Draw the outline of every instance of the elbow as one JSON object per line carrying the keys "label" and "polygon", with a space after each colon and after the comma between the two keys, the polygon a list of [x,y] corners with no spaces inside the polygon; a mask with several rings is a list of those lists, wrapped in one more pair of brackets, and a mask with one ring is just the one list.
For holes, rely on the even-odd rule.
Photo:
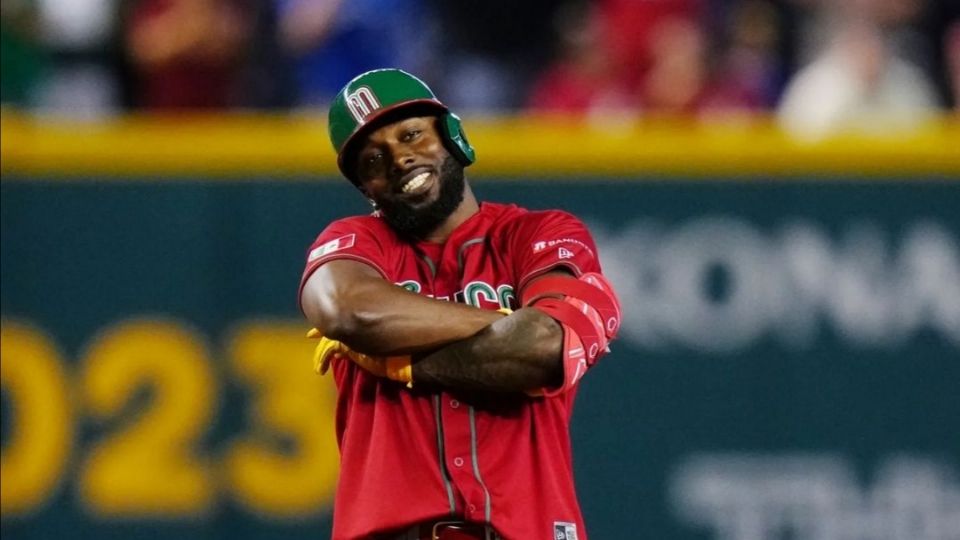
{"label": "elbow", "polygon": [[365,308],[354,295],[346,291],[333,290],[321,295],[317,295],[303,300],[304,313],[311,324],[319,330],[326,337],[348,343],[363,335],[371,328],[375,327],[381,318],[375,310]]}
{"label": "elbow", "polygon": [[528,360],[535,368],[529,372],[530,380],[524,381],[523,392],[532,388],[555,388],[562,385],[564,373],[564,363],[563,354],[564,332],[562,325],[554,319],[537,310],[531,309],[534,314],[531,326],[530,353]]}
{"label": "elbow", "polygon": [[545,364],[550,366],[557,365],[562,365],[563,343],[564,338],[562,325],[555,320],[544,315],[537,332],[536,347],[537,355]]}
{"label": "elbow", "polygon": [[368,336],[371,330],[377,327],[382,317],[373,311],[346,308],[342,311],[327,316],[327,326],[323,332],[325,336],[349,344],[361,341],[363,336]]}
{"label": "elbow", "polygon": [[538,309],[523,309],[514,313],[512,317],[518,317],[523,320],[517,321],[526,336],[526,348],[532,361],[544,366],[560,365],[562,360],[563,342],[563,330],[561,324]]}

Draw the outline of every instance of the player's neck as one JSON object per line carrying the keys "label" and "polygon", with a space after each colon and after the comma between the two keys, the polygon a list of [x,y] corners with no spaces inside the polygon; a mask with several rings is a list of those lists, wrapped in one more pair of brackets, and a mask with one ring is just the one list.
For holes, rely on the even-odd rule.
{"label": "player's neck", "polygon": [[426,236],[423,240],[434,243],[444,243],[457,227],[479,211],[479,204],[470,187],[466,184],[463,199],[459,205],[449,217],[440,225]]}

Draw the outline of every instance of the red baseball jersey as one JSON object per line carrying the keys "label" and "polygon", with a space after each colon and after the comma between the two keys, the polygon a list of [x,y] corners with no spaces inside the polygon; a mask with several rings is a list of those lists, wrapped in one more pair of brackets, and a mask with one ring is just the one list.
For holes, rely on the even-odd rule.
{"label": "red baseball jersey", "polygon": [[[459,519],[491,524],[505,539],[586,539],[575,491],[568,426],[576,392],[576,382],[583,370],[566,366],[564,392],[547,392],[548,397],[458,392],[432,393],[368,374],[350,361],[340,361],[332,367],[338,390],[336,422],[341,456],[341,468],[334,511],[333,538],[338,539],[367,537],[372,533],[398,529],[428,520]],[[458,227],[444,244],[404,242],[376,215],[341,219],[328,226],[309,249],[301,286],[320,265],[335,259],[350,259],[369,264],[387,280],[419,294],[493,310],[503,307],[518,308],[517,296],[528,280],[556,267],[565,267],[576,275],[601,271],[595,245],[584,224],[568,213],[557,211],[529,211],[514,205],[483,203],[479,212]]]}

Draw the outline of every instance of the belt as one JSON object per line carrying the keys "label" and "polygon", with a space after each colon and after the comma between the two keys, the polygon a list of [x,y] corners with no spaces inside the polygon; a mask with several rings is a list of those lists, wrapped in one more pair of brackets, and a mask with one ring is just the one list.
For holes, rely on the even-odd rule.
{"label": "belt", "polygon": [[395,536],[393,540],[502,540],[502,538],[492,527],[488,525],[463,521],[438,521],[434,522],[427,522],[418,524]]}

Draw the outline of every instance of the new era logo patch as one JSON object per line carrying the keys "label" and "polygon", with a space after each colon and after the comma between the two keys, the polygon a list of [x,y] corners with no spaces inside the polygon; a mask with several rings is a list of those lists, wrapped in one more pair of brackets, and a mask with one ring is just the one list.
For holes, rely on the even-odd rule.
{"label": "new era logo patch", "polygon": [[558,256],[560,259],[564,259],[573,258],[575,254],[571,251],[565,248],[561,247],[558,251]]}
{"label": "new era logo patch", "polygon": [[308,262],[311,262],[330,253],[346,248],[353,247],[355,242],[355,234],[350,234],[335,239],[328,242],[311,250],[308,257]]}
{"label": "new era logo patch", "polygon": [[554,540],[577,540],[576,524],[567,522],[554,522]]}

